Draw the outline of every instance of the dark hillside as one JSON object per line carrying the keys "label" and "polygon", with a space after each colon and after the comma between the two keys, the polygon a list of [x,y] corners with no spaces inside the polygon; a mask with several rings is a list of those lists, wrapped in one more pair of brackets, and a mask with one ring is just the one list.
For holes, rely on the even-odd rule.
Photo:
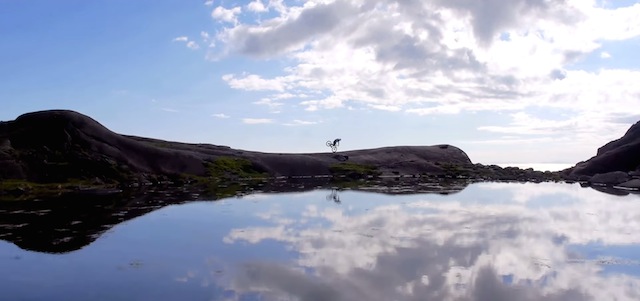
{"label": "dark hillside", "polygon": [[337,154],[328,153],[288,154],[265,153],[233,149],[226,146],[181,143],[116,134],[89,117],[72,111],[55,110],[30,113],[20,116],[16,120],[0,123],[0,179],[15,179],[41,183],[59,183],[74,180],[86,180],[109,182],[133,181],[153,177],[173,177],[187,175],[201,177],[212,177],[230,175],[241,176],[306,176],[329,175],[338,171],[348,174],[366,171],[372,174],[412,174],[445,172],[444,165],[471,165],[471,161],[463,151],[451,145],[423,146],[402,146],[350,151]]}

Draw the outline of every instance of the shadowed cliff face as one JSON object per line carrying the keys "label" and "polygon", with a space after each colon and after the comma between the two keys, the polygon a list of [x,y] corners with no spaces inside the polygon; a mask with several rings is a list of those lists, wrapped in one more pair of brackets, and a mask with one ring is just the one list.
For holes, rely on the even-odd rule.
{"label": "shadowed cliff face", "polygon": [[472,164],[467,155],[460,149],[450,145],[392,147],[344,152],[338,155],[329,153],[299,154],[273,154],[238,150],[223,146],[180,143],[121,135],[112,132],[93,119],[75,112],[58,110],[28,113],[14,120],[0,123],[0,179],[24,179],[36,182],[64,182],[73,179],[99,179],[106,181],[122,182],[142,175],[163,176],[191,175],[198,176],[208,175],[207,164],[221,157],[229,157],[248,160],[256,170],[274,176],[330,175],[332,165],[346,162],[371,166],[381,172],[411,174],[442,171],[441,163],[452,164]]}
{"label": "shadowed cliff face", "polygon": [[617,171],[630,172],[628,171],[640,170],[640,121],[635,124],[626,132],[624,136],[619,139],[610,142],[598,149],[597,155],[584,162],[581,162],[571,169],[566,171],[575,176],[584,175],[591,176],[596,174]]}

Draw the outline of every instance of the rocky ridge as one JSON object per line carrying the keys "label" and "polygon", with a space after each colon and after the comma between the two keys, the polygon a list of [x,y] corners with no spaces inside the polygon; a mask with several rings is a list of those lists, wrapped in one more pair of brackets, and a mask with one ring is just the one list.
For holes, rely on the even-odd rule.
{"label": "rocky ridge", "polygon": [[640,121],[630,127],[628,131],[620,138],[606,144],[598,149],[596,155],[585,161],[578,163],[574,166],[561,172],[562,177],[567,179],[577,181],[596,186],[607,186],[625,190],[636,190],[640,189]]}
{"label": "rocky ridge", "polygon": [[429,146],[400,146],[348,151],[337,153],[267,153],[235,149],[219,145],[182,143],[117,134],[111,131],[92,118],[73,111],[53,110],[25,114],[12,121],[0,122],[0,180],[3,184],[0,191],[11,190],[19,194],[26,189],[35,189],[41,185],[65,188],[100,186],[125,187],[171,182],[175,183],[232,181],[246,179],[313,177],[333,177],[354,179],[384,176],[403,177],[469,178],[491,180],[547,180],[553,177],[551,173],[473,164],[465,152],[454,146],[445,144]]}

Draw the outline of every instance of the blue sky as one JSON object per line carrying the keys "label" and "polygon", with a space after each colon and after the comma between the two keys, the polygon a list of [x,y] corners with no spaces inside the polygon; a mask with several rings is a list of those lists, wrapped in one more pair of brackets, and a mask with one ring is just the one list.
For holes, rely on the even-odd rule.
{"label": "blue sky", "polygon": [[218,144],[244,149],[273,152],[326,152],[325,140],[341,137],[343,150],[399,145],[429,145],[447,143],[463,148],[475,163],[575,163],[594,155],[597,147],[622,135],[640,116],[640,75],[640,5],[639,1],[529,0],[391,1],[336,0],[332,1],[184,1],[170,0],[50,1],[0,1],[0,120],[11,120],[24,113],[37,110],[70,109],[90,116],[118,133],[180,141]]}

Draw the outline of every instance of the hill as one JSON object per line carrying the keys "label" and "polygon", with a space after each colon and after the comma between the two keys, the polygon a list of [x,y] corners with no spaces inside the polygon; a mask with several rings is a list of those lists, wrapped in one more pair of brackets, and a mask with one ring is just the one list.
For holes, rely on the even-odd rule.
{"label": "hill", "polygon": [[611,185],[629,189],[640,189],[640,121],[630,127],[626,133],[620,138],[606,144],[598,149],[596,155],[585,161],[578,163],[574,166],[561,172],[565,178],[584,181],[595,184]]}
{"label": "hill", "polygon": [[115,183],[174,180],[188,176],[214,178],[277,177],[359,174],[363,175],[445,173],[453,166],[471,166],[471,161],[462,149],[448,145],[422,146],[401,146],[349,151],[337,154],[329,153],[280,154],[241,150],[219,145],[180,143],[118,134],[111,131],[90,117],[71,111],[56,110],[30,113],[20,116],[14,120],[0,123],[0,180],[22,180],[37,183],[66,183],[72,181],[86,181]]}

